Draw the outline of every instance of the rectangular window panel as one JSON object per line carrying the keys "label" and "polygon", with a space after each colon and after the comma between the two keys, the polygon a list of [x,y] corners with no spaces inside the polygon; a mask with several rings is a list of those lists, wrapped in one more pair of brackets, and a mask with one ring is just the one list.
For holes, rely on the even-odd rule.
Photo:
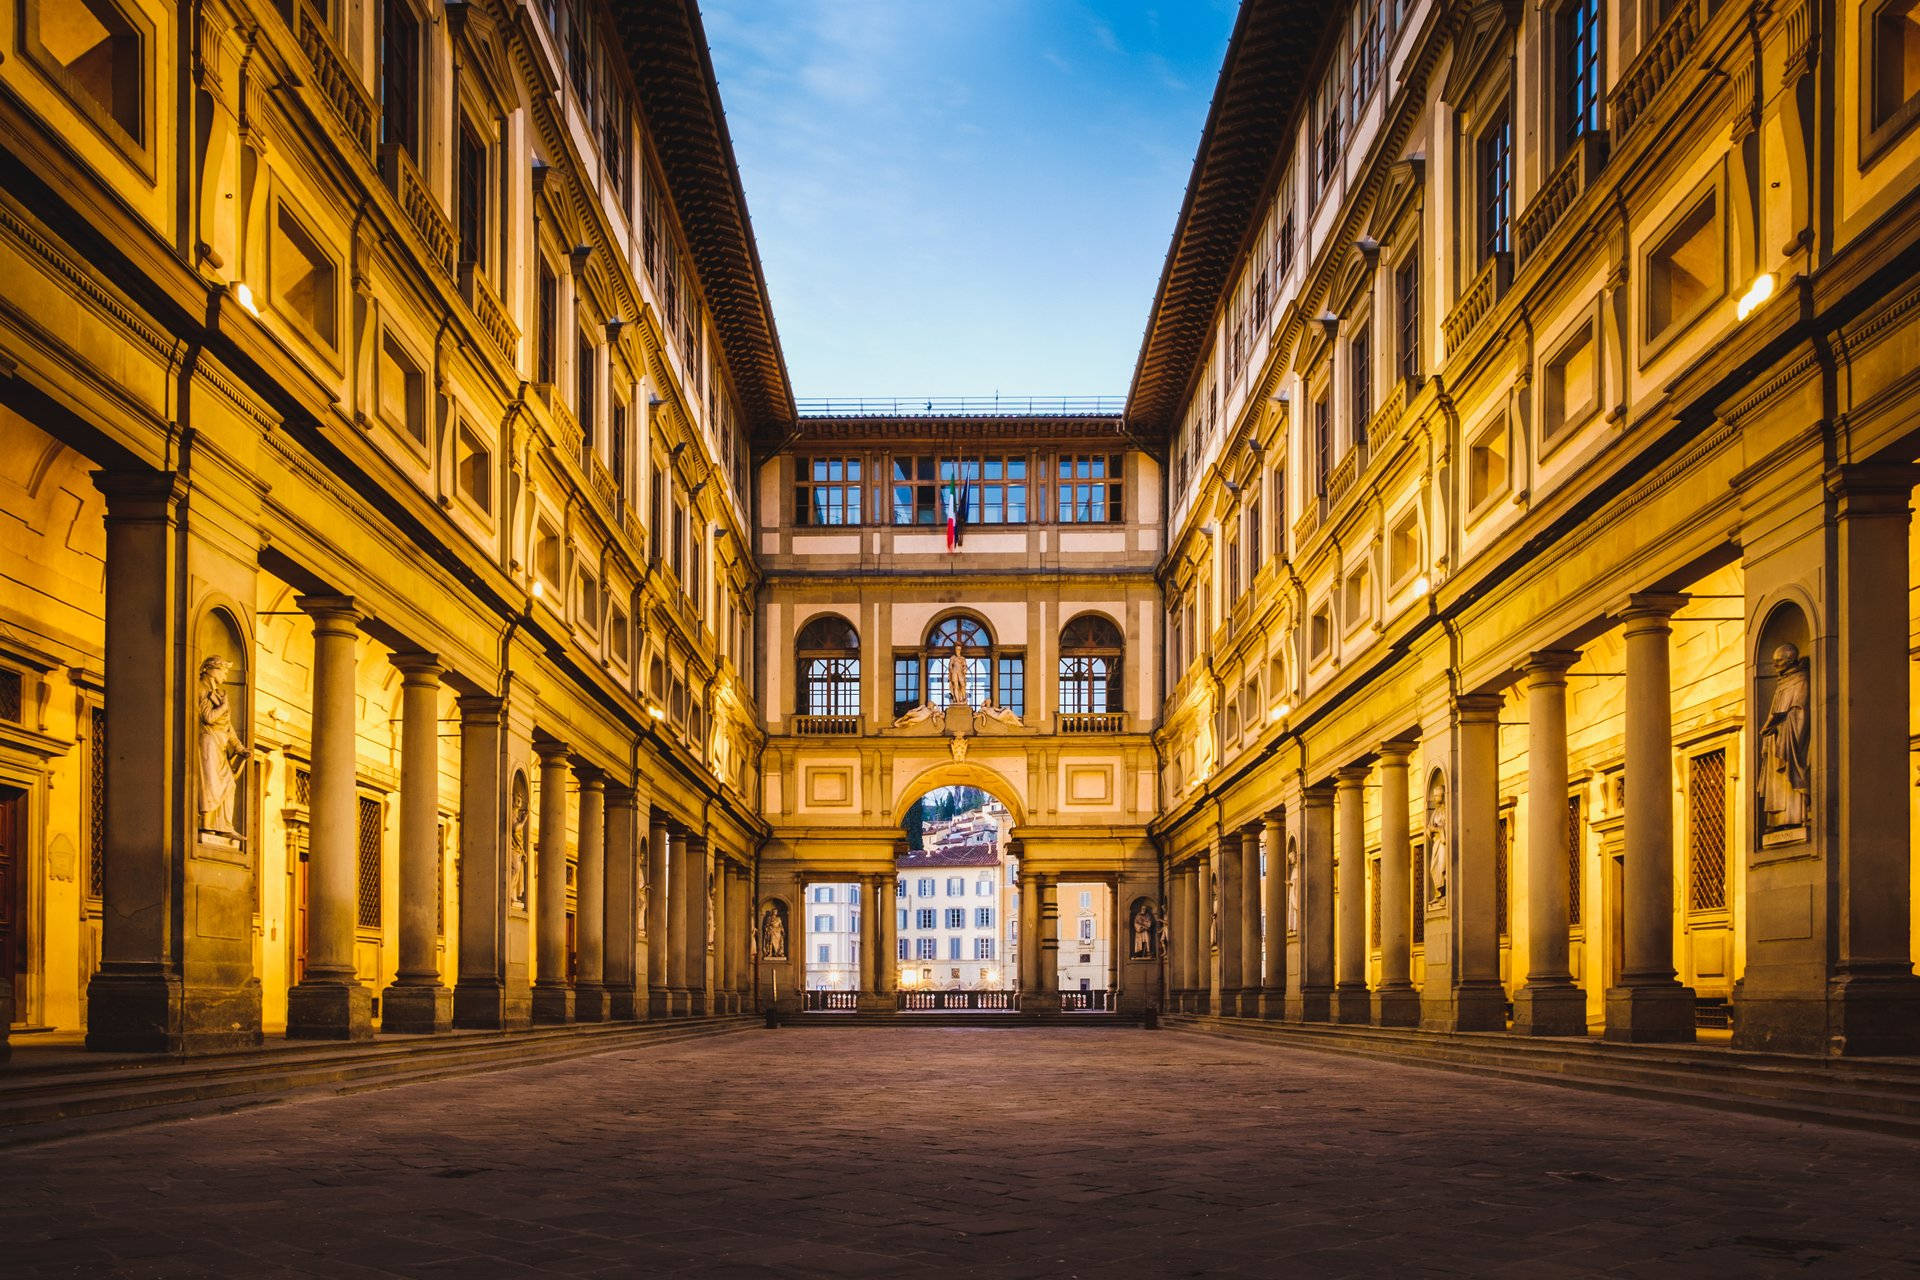
{"label": "rectangular window panel", "polygon": [[998,659],[998,704],[1010,711],[1016,716],[1025,716],[1024,696],[1024,657],[1019,655],[1004,655]]}
{"label": "rectangular window panel", "polygon": [[378,800],[364,796],[358,798],[357,825],[357,866],[356,923],[360,929],[379,929],[382,923],[382,885],[383,807]]}
{"label": "rectangular window panel", "polygon": [[1057,486],[1058,519],[1064,523],[1114,523],[1124,520],[1122,497],[1122,458],[1118,455],[1063,455],[1058,459]]}
{"label": "rectangular window panel", "polygon": [[935,459],[930,456],[896,457],[891,460],[892,522],[896,526],[934,526],[940,511]]}
{"label": "rectangular window panel", "polygon": [[814,458],[796,460],[798,478],[795,491],[795,511],[797,524],[814,527],[859,525],[861,521],[862,497],[862,462],[856,458]]}
{"label": "rectangular window panel", "polygon": [[1482,264],[1509,251],[1512,208],[1512,124],[1508,109],[1503,106],[1488,129],[1480,137],[1477,148],[1478,206],[1478,237]]}
{"label": "rectangular window panel", "polygon": [[1692,757],[1688,780],[1689,908],[1695,911],[1721,910],[1727,906],[1727,843],[1726,750],[1718,749]]}
{"label": "rectangular window panel", "polygon": [[907,656],[895,655],[893,662],[893,714],[897,718],[920,704],[920,660],[917,655]]}

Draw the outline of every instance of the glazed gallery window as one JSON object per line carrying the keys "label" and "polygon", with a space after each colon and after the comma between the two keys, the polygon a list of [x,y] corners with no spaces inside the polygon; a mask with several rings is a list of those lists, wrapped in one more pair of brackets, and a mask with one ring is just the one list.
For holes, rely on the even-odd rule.
{"label": "glazed gallery window", "polygon": [[1420,274],[1417,248],[1396,271],[1394,278],[1395,316],[1397,334],[1396,373],[1400,378],[1410,382],[1419,378]]}
{"label": "glazed gallery window", "polygon": [[459,244],[459,261],[485,267],[485,248],[489,215],[488,148],[473,125],[462,114],[457,127],[454,161],[455,226]]}
{"label": "glazed gallery window", "polygon": [[896,718],[905,714],[919,704],[921,660],[918,654],[902,656],[897,654],[893,660],[893,714]]}
{"label": "glazed gallery window", "polygon": [[836,458],[796,459],[798,477],[795,488],[795,516],[797,525],[813,527],[859,525],[861,521],[862,491],[862,467],[859,458]]}
{"label": "glazed gallery window", "polygon": [[934,526],[940,512],[936,460],[931,456],[897,457],[891,460],[892,511],[891,522],[897,526]]}
{"label": "glazed gallery window", "polygon": [[998,655],[984,624],[968,615],[954,615],[940,621],[929,631],[925,647],[926,697],[928,705],[943,707],[951,704],[952,696],[949,673],[955,645],[959,645],[965,666],[964,679],[967,703],[976,708],[993,703],[1010,705],[997,698],[993,680],[996,656],[1010,658],[1016,655]]}
{"label": "glazed gallery window", "polygon": [[1059,680],[1060,713],[1065,714],[1102,714],[1120,711],[1122,706],[1121,668],[1123,641],[1119,630],[1106,618],[1092,613],[1071,620],[1062,631],[1060,639]]}
{"label": "glazed gallery window", "polygon": [[1512,124],[1508,107],[1502,104],[1490,125],[1480,135],[1476,144],[1477,236],[1481,265],[1509,251],[1512,210]]}
{"label": "glazed gallery window", "polygon": [[945,519],[944,492],[950,485],[963,492],[967,505],[966,519],[969,524],[1022,524],[1030,519],[1029,459],[1024,456],[938,457],[931,456],[893,457],[889,469],[892,491],[891,524],[933,526]]}
{"label": "glazed gallery window", "polygon": [[1874,130],[1903,127],[1920,111],[1920,56],[1920,0],[1885,0],[1874,13],[1868,27],[1870,79],[1869,94],[1869,126]]}
{"label": "glazed gallery window", "polygon": [[380,123],[382,144],[400,147],[417,156],[421,153],[419,124],[422,89],[421,70],[421,23],[408,0],[386,0],[382,8],[380,83]]}
{"label": "glazed gallery window", "polygon": [[1115,523],[1123,520],[1122,483],[1122,458],[1118,455],[1097,454],[1093,455],[1060,455],[1057,466],[1058,519],[1064,523]]}
{"label": "glazed gallery window", "polygon": [[135,149],[144,149],[147,139],[146,101],[149,82],[145,30],[115,0],[33,0],[26,6],[23,32],[28,53],[54,80],[74,104],[115,141]]}
{"label": "glazed gallery window", "polygon": [[819,716],[856,716],[860,707],[860,658],[858,637],[852,626],[839,616],[826,615],[812,620],[802,630],[796,640],[796,661],[800,694],[799,714]]}
{"label": "glazed gallery window", "polygon": [[1559,140],[1562,155],[1583,137],[1600,129],[1604,87],[1602,83],[1601,0],[1571,0],[1555,13],[1556,75],[1558,82]]}

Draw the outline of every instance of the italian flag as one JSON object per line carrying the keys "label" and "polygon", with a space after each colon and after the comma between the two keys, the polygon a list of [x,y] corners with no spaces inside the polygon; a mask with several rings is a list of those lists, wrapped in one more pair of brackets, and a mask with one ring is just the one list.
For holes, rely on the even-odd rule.
{"label": "italian flag", "polygon": [[967,480],[963,476],[958,483],[949,481],[945,488],[946,526],[946,546],[950,553],[957,549],[967,522],[967,509],[970,495]]}

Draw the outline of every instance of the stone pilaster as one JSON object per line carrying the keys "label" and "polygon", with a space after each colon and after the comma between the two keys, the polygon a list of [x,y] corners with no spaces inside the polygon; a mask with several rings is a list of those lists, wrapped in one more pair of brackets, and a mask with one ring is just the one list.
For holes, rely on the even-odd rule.
{"label": "stone pilaster", "polygon": [[686,1012],[691,1016],[706,1016],[711,1010],[711,978],[709,940],[710,906],[708,892],[711,881],[712,855],[707,838],[690,834],[686,840],[687,853],[686,860],[687,890],[685,900],[686,921],[684,959],[685,986],[687,993]]}
{"label": "stone pilaster", "polygon": [[1265,939],[1259,1016],[1269,1020],[1284,1017],[1287,982],[1287,896],[1284,825],[1278,817],[1270,815],[1262,823],[1262,835],[1267,861],[1267,875],[1264,886]]}
{"label": "stone pilaster", "polygon": [[605,947],[603,978],[606,992],[605,1018],[610,1021],[627,1021],[637,1017],[636,986],[638,938],[637,857],[636,834],[642,827],[638,796],[632,788],[610,784],[606,791],[605,898],[603,931]]}
{"label": "stone pilaster", "polygon": [[468,696],[460,698],[461,794],[458,974],[453,999],[454,1027],[494,1029],[517,1024],[524,1016],[525,990],[508,990],[505,940],[508,878],[507,791],[504,702],[494,697]]}
{"label": "stone pilaster", "polygon": [[1236,1012],[1243,1017],[1259,1016],[1262,972],[1261,857],[1260,827],[1252,824],[1238,832],[1242,881],[1237,922],[1240,933],[1240,971],[1237,983],[1239,994]]}
{"label": "stone pilaster", "polygon": [[1420,1023],[1420,998],[1411,981],[1411,912],[1420,906],[1411,902],[1411,833],[1409,759],[1414,744],[1394,740],[1382,745],[1379,755],[1381,798],[1380,912],[1381,960],[1380,982],[1373,994],[1371,1014],[1374,1026],[1413,1027]]}
{"label": "stone pilaster", "polygon": [[1040,932],[1041,941],[1039,979],[1041,992],[1048,1012],[1057,1012],[1059,1008],[1059,929],[1060,917],[1058,883],[1056,875],[1048,874],[1042,877]]}
{"label": "stone pilaster", "polygon": [[546,741],[538,746],[540,775],[536,882],[535,972],[532,996],[532,1012],[535,1023],[560,1024],[571,1022],[576,1018],[574,992],[569,972],[566,927],[566,824],[572,759],[566,745]]}
{"label": "stone pilaster", "polygon": [[1308,788],[1302,798],[1299,943],[1300,947],[1300,975],[1297,993],[1289,993],[1288,1020],[1331,1022],[1334,981],[1334,932],[1333,885],[1334,789],[1323,784]]}
{"label": "stone pilaster", "polygon": [[664,814],[654,809],[649,820],[645,888],[647,931],[647,1009],[650,1017],[666,1017],[674,1011],[671,975],[671,952],[670,831]]}
{"label": "stone pilaster", "polygon": [[414,653],[394,656],[393,664],[402,674],[401,770],[399,804],[399,958],[395,980],[383,991],[381,1027],[383,1032],[429,1034],[447,1030],[452,1024],[453,992],[441,982],[437,954],[442,868],[439,835],[439,707],[442,669],[434,655]]}
{"label": "stone pilaster", "polygon": [[582,770],[579,779],[579,805],[577,839],[576,910],[577,961],[574,984],[576,1020],[583,1022],[605,1022],[607,1014],[605,978],[606,940],[605,928],[607,843],[605,810],[606,786],[598,771]]}
{"label": "stone pilaster", "polygon": [[1364,814],[1364,793],[1370,770],[1362,765],[1341,770],[1336,774],[1335,797],[1338,853],[1336,867],[1336,981],[1333,1000],[1333,1019],[1339,1023],[1363,1025],[1371,1020],[1371,1001],[1367,980],[1367,907]]}
{"label": "stone pilaster", "polygon": [[1215,871],[1212,907],[1214,914],[1216,937],[1215,961],[1211,974],[1211,1009],[1216,1015],[1227,1016],[1237,1012],[1241,975],[1241,946],[1240,903],[1243,896],[1242,855],[1237,834],[1230,834],[1214,841],[1211,851]]}
{"label": "stone pilaster", "polygon": [[1570,966],[1570,905],[1569,834],[1566,805],[1568,782],[1566,707],[1566,672],[1580,655],[1559,650],[1534,653],[1525,666],[1528,706],[1527,824],[1526,833],[1528,974],[1514,998],[1514,1032],[1531,1035],[1584,1035],[1586,1030],[1586,993],[1572,981]]}
{"label": "stone pilaster", "polygon": [[288,991],[288,1038],[359,1040],[372,1038],[371,993],[358,979],[355,960],[357,916],[356,644],[361,616],[349,598],[330,596],[302,596],[297,603],[313,620],[313,705],[307,944],[304,978]]}
{"label": "stone pilaster", "polygon": [[1644,594],[1632,597],[1622,618],[1626,653],[1625,757],[1625,822],[1623,954],[1618,986],[1606,991],[1606,1039],[1627,1042],[1686,1042],[1694,1040],[1694,992],[1678,982],[1673,961],[1674,864],[1673,855],[1671,683],[1669,645],[1672,615],[1685,601],[1685,596]]}
{"label": "stone pilaster", "polygon": [[1462,1031],[1506,1030],[1506,997],[1499,970],[1497,902],[1498,747],[1501,698],[1498,693],[1463,695],[1454,700],[1457,752],[1454,799],[1457,865],[1449,893],[1458,951],[1450,1029]]}
{"label": "stone pilaster", "polygon": [[1023,868],[1020,872],[1020,983],[1020,1007],[1023,1012],[1034,1013],[1049,1012],[1041,988],[1042,947],[1041,943],[1042,893],[1040,876]]}

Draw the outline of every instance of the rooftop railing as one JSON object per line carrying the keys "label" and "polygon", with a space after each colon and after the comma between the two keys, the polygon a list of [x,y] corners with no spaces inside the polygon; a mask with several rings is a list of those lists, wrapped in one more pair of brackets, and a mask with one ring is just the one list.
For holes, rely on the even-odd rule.
{"label": "rooftop railing", "polygon": [[1063,416],[1118,417],[1124,413],[1127,398],[1118,396],[990,396],[798,398],[795,402],[800,418],[971,416]]}

